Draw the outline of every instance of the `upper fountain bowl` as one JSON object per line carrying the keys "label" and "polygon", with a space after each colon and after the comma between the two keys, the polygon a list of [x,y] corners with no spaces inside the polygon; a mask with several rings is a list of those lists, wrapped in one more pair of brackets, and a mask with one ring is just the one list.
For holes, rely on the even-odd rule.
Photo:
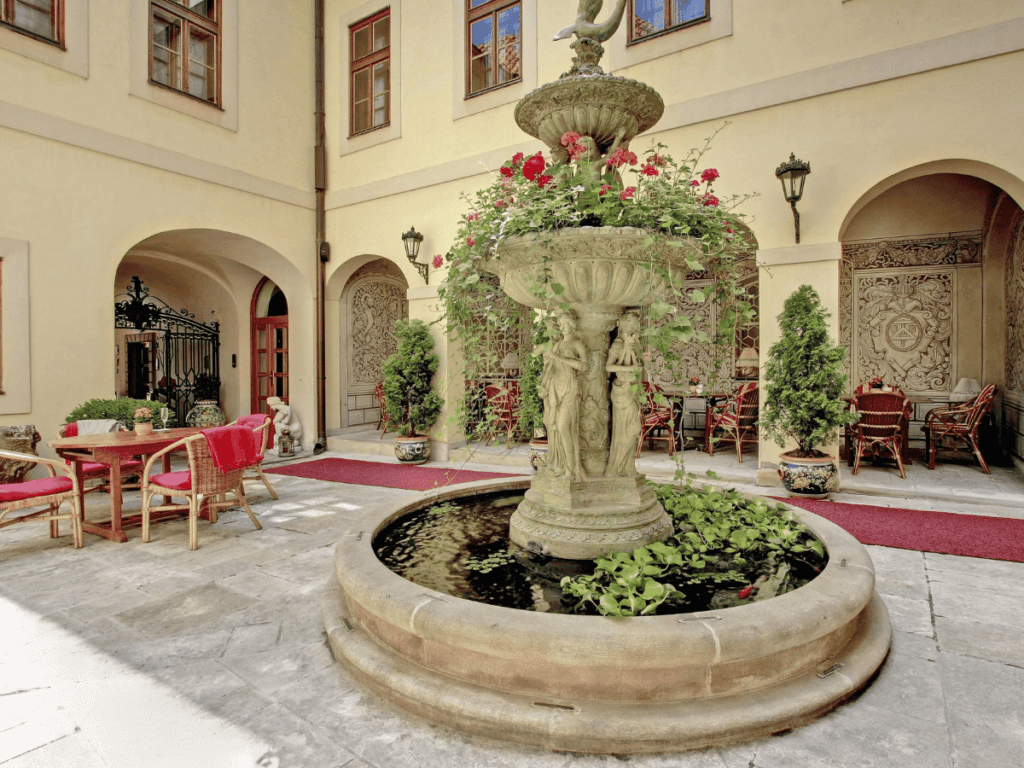
{"label": "upper fountain bowl", "polygon": [[540,309],[547,306],[543,291],[538,291],[538,284],[545,279],[562,287],[558,299],[577,309],[589,306],[621,307],[648,305],[664,291],[666,273],[674,280],[683,280],[688,271],[685,261],[687,253],[700,253],[699,242],[677,237],[671,238],[679,247],[668,245],[668,236],[663,236],[653,251],[647,244],[651,235],[644,230],[628,227],[578,227],[528,234],[507,238],[498,248],[498,255],[481,262],[481,268],[498,276],[503,291],[516,302]]}
{"label": "upper fountain bowl", "polygon": [[554,151],[558,151],[562,135],[569,131],[592,137],[603,152],[613,143],[619,131],[623,131],[622,143],[626,145],[636,136],[654,126],[664,113],[664,103],[660,95],[651,87],[638,81],[606,74],[569,77],[539,86],[524,97],[518,104],[515,111],[515,122],[529,135],[538,138]]}

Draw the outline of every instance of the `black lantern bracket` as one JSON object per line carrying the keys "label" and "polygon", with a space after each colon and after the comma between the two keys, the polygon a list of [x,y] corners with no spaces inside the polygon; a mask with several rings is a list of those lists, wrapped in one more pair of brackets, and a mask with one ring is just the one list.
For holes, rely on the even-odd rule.
{"label": "black lantern bracket", "polygon": [[800,242],[800,218],[795,204],[802,198],[806,176],[810,174],[811,170],[809,163],[796,158],[794,153],[791,153],[789,160],[780,165],[775,172],[776,177],[780,180],[785,198],[790,204],[793,212],[796,244]]}
{"label": "black lantern bracket", "polygon": [[423,234],[416,231],[413,225],[409,231],[403,234],[402,237],[406,255],[412,265],[416,268],[420,275],[424,280],[425,284],[429,284],[428,273],[428,265],[420,263],[417,260],[421,244],[424,238]]}

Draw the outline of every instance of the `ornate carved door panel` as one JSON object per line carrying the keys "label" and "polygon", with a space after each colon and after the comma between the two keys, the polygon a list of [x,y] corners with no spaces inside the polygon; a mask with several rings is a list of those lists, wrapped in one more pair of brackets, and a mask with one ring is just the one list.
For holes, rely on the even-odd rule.
{"label": "ornate carved door panel", "polygon": [[955,345],[956,275],[954,270],[929,270],[917,272],[903,271],[896,273],[856,273],[855,278],[855,320],[857,333],[854,342],[855,381],[864,381],[877,376],[903,389],[908,395],[951,391],[954,385],[951,351]]}
{"label": "ornate carved door panel", "polygon": [[380,260],[362,267],[352,278],[346,290],[345,308],[348,330],[346,358],[343,362],[343,381],[342,426],[376,425],[380,414],[372,390],[381,379],[383,362],[398,348],[394,331],[397,320],[408,317],[407,286],[397,269],[388,262]]}

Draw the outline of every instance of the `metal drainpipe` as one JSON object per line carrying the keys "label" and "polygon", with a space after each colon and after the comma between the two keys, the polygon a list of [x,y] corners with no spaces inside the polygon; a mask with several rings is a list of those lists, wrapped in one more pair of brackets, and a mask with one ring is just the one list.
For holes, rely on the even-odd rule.
{"label": "metal drainpipe", "polygon": [[330,244],[326,242],[325,207],[325,196],[327,173],[325,139],[325,88],[324,79],[325,69],[324,46],[324,0],[315,0],[315,126],[316,140],[314,154],[316,208],[315,217],[317,273],[316,293],[317,397],[317,441],[313,450],[314,454],[321,454],[327,447],[326,424],[326,392],[325,305],[326,265],[330,257]]}

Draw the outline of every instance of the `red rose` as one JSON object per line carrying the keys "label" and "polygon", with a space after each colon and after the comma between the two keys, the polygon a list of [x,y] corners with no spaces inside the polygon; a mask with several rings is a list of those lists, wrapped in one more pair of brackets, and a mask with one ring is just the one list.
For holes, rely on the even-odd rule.
{"label": "red rose", "polygon": [[648,163],[641,166],[641,171],[644,175],[651,176],[655,176],[659,175],[659,171],[655,168],[653,164]]}
{"label": "red rose", "polygon": [[690,181],[690,186],[692,187],[696,187],[700,185],[700,181],[699,181],[695,179]]}
{"label": "red rose", "polygon": [[436,269],[442,268],[443,263],[443,257],[440,255],[435,255],[432,261],[432,266]]}
{"label": "red rose", "polygon": [[718,178],[720,174],[717,170],[713,168],[708,169],[704,170],[701,176],[702,181],[710,183],[714,181]]}
{"label": "red rose", "polygon": [[568,147],[579,142],[582,136],[578,132],[568,131],[562,135],[560,142],[563,147]]}
{"label": "red rose", "polygon": [[617,168],[627,163],[634,166],[637,162],[637,158],[635,153],[625,150],[619,146],[607,159],[606,164]]}
{"label": "red rose", "polygon": [[507,178],[512,176],[514,172],[513,169],[507,166],[501,166],[500,171],[501,175]]}
{"label": "red rose", "polygon": [[546,185],[553,180],[553,176],[541,174],[537,179],[538,187],[542,188]]}
{"label": "red rose", "polygon": [[523,167],[523,173],[526,178],[533,181],[543,172],[546,166],[545,161],[539,152],[526,161]]}
{"label": "red rose", "polygon": [[717,207],[719,204],[719,199],[715,196],[711,194],[705,194],[701,199],[702,206],[711,207]]}
{"label": "red rose", "polygon": [[625,200],[632,199],[636,191],[636,187],[626,187],[620,194],[620,199]]}
{"label": "red rose", "polygon": [[519,152],[514,155],[512,159],[512,163],[517,166],[523,161],[524,156],[522,152]]}

